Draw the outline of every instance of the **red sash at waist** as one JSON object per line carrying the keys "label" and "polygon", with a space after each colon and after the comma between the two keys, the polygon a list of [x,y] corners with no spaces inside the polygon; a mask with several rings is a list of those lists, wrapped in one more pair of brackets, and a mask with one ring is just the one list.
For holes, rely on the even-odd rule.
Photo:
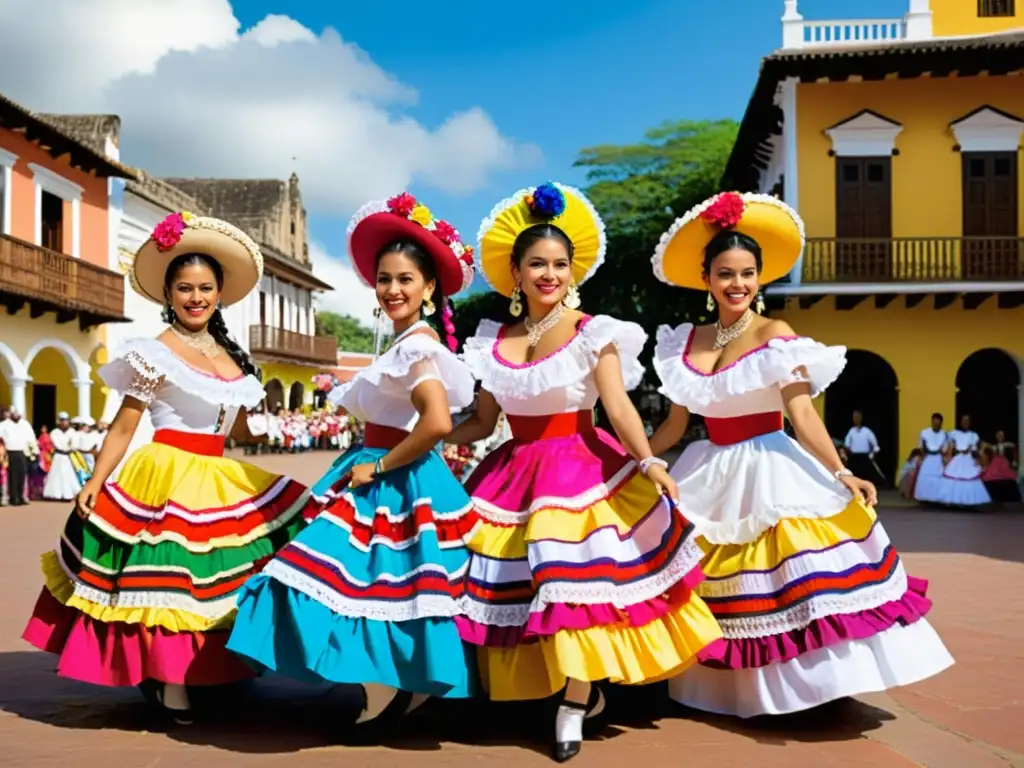
{"label": "red sash at waist", "polygon": [[714,444],[723,446],[736,444],[763,435],[783,430],[783,416],[781,412],[767,412],[727,418],[705,418],[705,422],[708,432],[710,441]]}
{"label": "red sash at waist", "polygon": [[589,432],[594,430],[592,409],[574,412],[537,416],[507,415],[508,423],[514,439],[519,441],[530,442],[545,439],[570,436],[576,434]]}
{"label": "red sash at waist", "polygon": [[363,445],[367,448],[390,450],[394,448],[411,434],[408,431],[389,426],[367,423],[364,429]]}
{"label": "red sash at waist", "polygon": [[170,446],[194,454],[203,456],[220,457],[224,455],[225,435],[221,434],[194,433],[169,429],[157,429],[153,436],[153,442]]}

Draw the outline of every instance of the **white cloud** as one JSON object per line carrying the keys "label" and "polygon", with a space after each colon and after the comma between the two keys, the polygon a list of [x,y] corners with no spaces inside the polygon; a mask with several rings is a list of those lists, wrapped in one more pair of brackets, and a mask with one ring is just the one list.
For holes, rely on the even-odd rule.
{"label": "white cloud", "polygon": [[492,172],[537,164],[540,151],[504,137],[484,111],[470,106],[435,128],[426,127],[401,112],[417,100],[417,92],[377,66],[367,54],[329,28],[319,36],[290,17],[272,14],[244,32],[226,0],[32,0],[0,0],[0,91],[31,108],[51,112],[111,112],[122,116],[121,159],[157,175],[285,178],[294,170],[299,174],[307,207],[323,214],[346,215],[366,200],[394,193],[417,181],[447,192],[464,194],[480,187]]}
{"label": "white cloud", "polygon": [[314,272],[318,277],[334,287],[334,291],[316,296],[317,308],[339,314],[352,316],[367,327],[372,328],[374,323],[373,310],[378,306],[374,291],[361,281],[348,260],[330,255],[322,244],[312,241],[310,245],[310,255]]}

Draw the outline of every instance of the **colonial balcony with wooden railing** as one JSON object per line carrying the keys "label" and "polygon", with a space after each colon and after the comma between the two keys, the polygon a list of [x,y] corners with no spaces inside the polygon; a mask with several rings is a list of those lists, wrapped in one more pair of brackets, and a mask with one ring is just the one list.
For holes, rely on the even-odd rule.
{"label": "colonial balcony with wooden railing", "polygon": [[932,237],[858,238],[818,238],[807,238],[803,259],[801,284],[891,284],[898,293],[898,284],[949,284],[949,290],[957,291],[956,283],[991,284],[1024,282],[1024,237]]}
{"label": "colonial balcony with wooden railing", "polygon": [[337,365],[337,340],[332,336],[320,336],[304,334],[292,331],[260,325],[251,325],[249,332],[249,342],[250,350],[253,354],[263,358],[328,367]]}
{"label": "colonial balcony with wooden railing", "polygon": [[57,322],[68,322],[77,318],[82,329],[108,322],[124,322],[124,277],[116,272],[6,235],[0,235],[0,303],[12,315],[28,305],[33,317],[38,317],[49,311],[57,313]]}

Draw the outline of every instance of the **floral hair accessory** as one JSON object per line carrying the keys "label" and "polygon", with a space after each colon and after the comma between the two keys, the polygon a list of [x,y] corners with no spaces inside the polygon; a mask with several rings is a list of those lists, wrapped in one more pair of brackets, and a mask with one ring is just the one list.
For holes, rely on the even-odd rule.
{"label": "floral hair accessory", "polygon": [[701,217],[706,221],[722,229],[734,229],[741,220],[747,204],[740,195],[734,192],[725,192],[718,195],[710,205],[700,213]]}
{"label": "floral hair accessory", "polygon": [[463,244],[463,252],[460,257],[461,261],[472,268],[475,266],[474,261],[474,248],[470,245]]}
{"label": "floral hair accessory", "polygon": [[459,235],[456,229],[446,221],[442,220],[437,220],[434,224],[433,232],[441,241],[447,245],[451,245],[459,239]]}
{"label": "floral hair accessory", "polygon": [[416,198],[407,192],[402,193],[387,200],[387,206],[391,213],[408,218],[409,218],[414,208],[418,205]]}
{"label": "floral hair accessory", "polygon": [[175,212],[170,214],[155,227],[151,236],[159,251],[168,251],[177,245],[180,240],[185,229],[188,225],[187,221],[195,218],[190,214],[186,214]]}
{"label": "floral hair accessory", "polygon": [[566,210],[566,201],[564,192],[552,183],[546,183],[539,186],[531,193],[525,196],[524,201],[532,214],[540,218],[552,219],[561,215]]}

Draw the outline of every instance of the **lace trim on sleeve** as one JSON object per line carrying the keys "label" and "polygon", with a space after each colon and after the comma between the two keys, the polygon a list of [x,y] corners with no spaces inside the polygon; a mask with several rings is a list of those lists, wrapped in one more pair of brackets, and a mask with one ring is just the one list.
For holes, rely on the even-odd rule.
{"label": "lace trim on sleeve", "polygon": [[148,405],[154,398],[156,393],[163,384],[166,377],[154,367],[148,364],[138,352],[132,350],[123,358],[133,370],[133,374],[123,394],[130,396]]}

